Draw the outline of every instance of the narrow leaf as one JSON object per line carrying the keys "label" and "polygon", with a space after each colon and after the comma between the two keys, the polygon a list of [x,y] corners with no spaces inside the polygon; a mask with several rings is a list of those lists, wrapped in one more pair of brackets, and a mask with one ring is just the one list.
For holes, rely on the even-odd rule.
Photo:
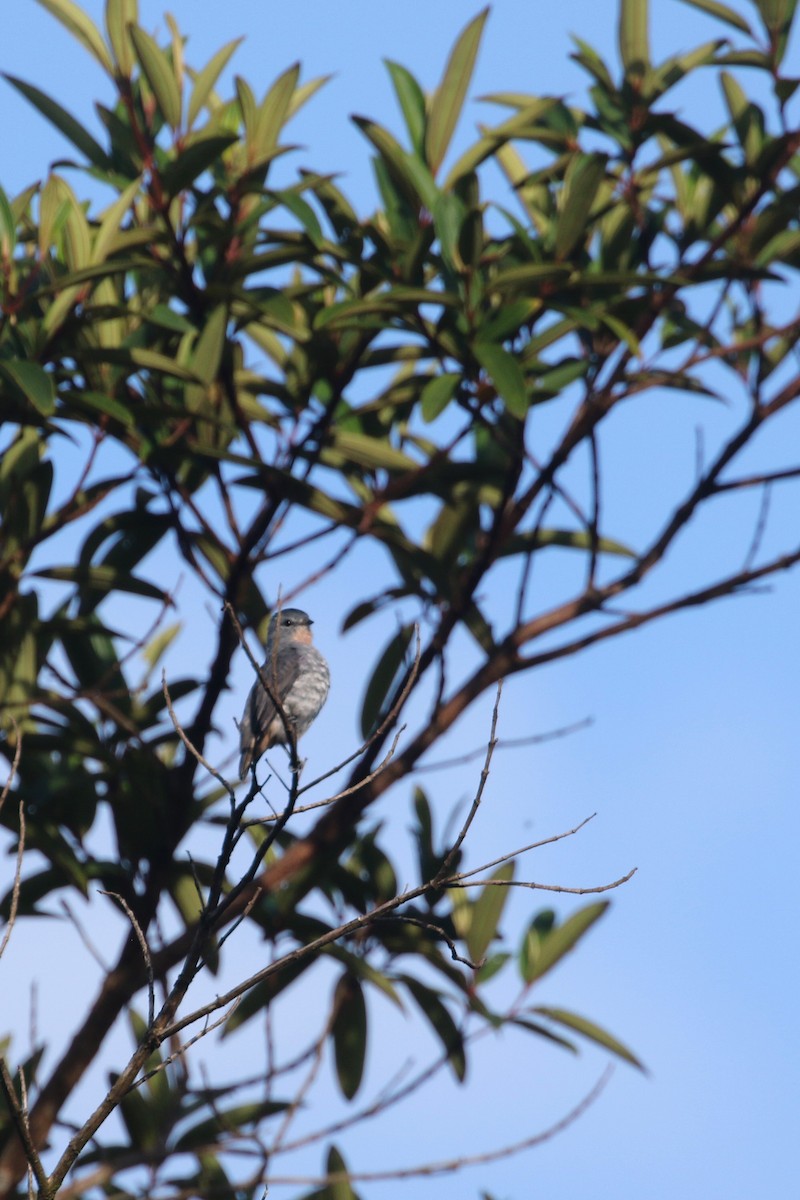
{"label": "narrow leaf", "polygon": [[571,1012],[558,1008],[540,1006],[531,1010],[581,1034],[585,1037],[595,1042],[642,1071],[647,1071],[642,1062],[621,1042],[599,1026],[592,1022]]}
{"label": "narrow leaf", "polygon": [[410,625],[406,625],[390,640],[377,663],[366,689],[361,714],[361,730],[364,737],[368,736],[377,725],[384,709],[388,707],[387,700],[391,693],[404,661],[414,628]]}
{"label": "narrow leaf", "polygon": [[299,63],[295,63],[279,76],[268,92],[258,111],[250,141],[257,162],[268,156],[277,145],[282,128],[286,121],[290,103],[296,87],[300,68]]}
{"label": "narrow leaf", "polygon": [[569,256],[576,244],[585,234],[589,214],[600,186],[605,177],[607,156],[603,154],[588,154],[576,153],[571,160],[565,174],[564,185],[556,227],[555,246],[555,259],[562,260]]}
{"label": "narrow leaf", "polygon": [[715,17],[742,32],[752,37],[752,30],[745,19],[727,5],[715,0],[682,0],[687,4],[696,9]]}
{"label": "narrow leaf", "polygon": [[72,0],[36,0],[39,4],[50,12],[89,52],[100,64],[110,77],[114,75],[113,62],[100,32],[85,12]]}
{"label": "narrow leaf", "polygon": [[413,149],[419,157],[423,159],[427,118],[425,97],[417,81],[406,68],[390,60],[384,59],[385,64],[389,72],[398,102],[402,112]]}
{"label": "narrow leaf", "polygon": [[444,158],[460,115],[473,72],[483,29],[489,11],[487,7],[468,24],[458,39],[448,61],[441,81],[431,101],[425,143],[427,162],[431,172],[435,175]]}
{"label": "narrow leaf", "polygon": [[152,89],[166,122],[174,129],[178,129],[181,121],[181,94],[176,76],[167,56],[148,33],[139,26],[131,26],[130,33],[143,72]]}
{"label": "narrow leaf", "polygon": [[362,1079],[366,1055],[367,1037],[367,1014],[363,991],[359,982],[352,974],[346,973],[340,977],[335,989],[333,1002],[335,1014],[332,1029],[332,1035],[338,1081],[342,1093],[347,1100],[352,1100],[359,1088]]}
{"label": "narrow leaf", "polygon": [[203,384],[210,385],[218,373],[225,345],[227,325],[227,308],[220,304],[209,316],[198,339],[191,362],[192,371]]}
{"label": "narrow leaf", "polygon": [[36,362],[12,359],[0,361],[0,377],[4,377],[19,389],[25,397],[42,416],[51,415],[55,409],[55,390],[52,377]]}
{"label": "narrow leaf", "polygon": [[166,597],[162,589],[146,580],[131,575],[128,571],[120,570],[107,566],[63,566],[43,569],[34,573],[37,577],[57,580],[78,585],[82,593],[87,590],[105,593],[119,591],[164,601]]}
{"label": "narrow leaf", "polygon": [[[475,961],[481,961],[491,943],[497,934],[497,928],[509,894],[509,888],[491,884],[483,889],[473,906],[472,918],[466,940],[470,956]],[[510,862],[500,866],[489,878],[493,880],[508,882],[514,878],[514,863]]]}
{"label": "narrow leaf", "polygon": [[461,379],[460,375],[453,373],[444,373],[434,377],[423,387],[420,398],[420,411],[423,418],[426,422],[431,422],[446,408],[456,391]]}
{"label": "narrow leaf", "polygon": [[226,44],[213,56],[207,64],[195,77],[187,115],[187,124],[190,129],[211,94],[220,75],[243,39],[240,37]]}
{"label": "narrow leaf", "polygon": [[379,154],[394,178],[402,184],[407,196],[411,201],[424,206],[432,211],[438,192],[433,176],[427,166],[415,157],[406,153],[389,132],[375,122],[359,116],[353,116],[353,121],[377,149]]}
{"label": "narrow leaf", "polygon": [[527,413],[530,402],[522,370],[516,359],[500,345],[485,343],[476,343],[473,347],[473,353],[480,364],[491,378],[497,391],[504,401],[509,412],[519,418],[524,418]]}
{"label": "narrow leaf", "polygon": [[[575,913],[560,925],[555,925],[548,930],[538,927],[535,920],[526,938],[521,966],[525,983],[529,984],[540,978],[567,954],[591,927],[605,912],[609,906],[609,901],[599,901],[586,906]],[[535,932],[536,944],[532,944],[531,937]]]}
{"label": "narrow leaf", "polygon": [[204,137],[185,146],[177,156],[162,169],[162,182],[165,190],[169,196],[174,196],[193,183],[207,170],[220,160],[224,151],[238,140],[235,134],[229,134]]}
{"label": "narrow leaf", "polygon": [[122,75],[126,78],[130,78],[135,60],[128,26],[138,24],[138,0],[106,0],[105,20],[109,40]]}
{"label": "narrow leaf", "polygon": [[457,1027],[448,1009],[435,991],[411,976],[403,975],[401,979],[428,1020],[444,1047],[456,1077],[463,1082],[466,1074],[466,1062],[462,1032]]}
{"label": "narrow leaf", "polygon": [[101,146],[87,131],[84,125],[38,88],[4,72],[4,78],[19,92],[95,166],[102,170],[109,170],[110,160]]}
{"label": "narrow leaf", "polygon": [[648,0],[621,0],[618,33],[620,55],[627,75],[643,76],[649,64],[648,23]]}

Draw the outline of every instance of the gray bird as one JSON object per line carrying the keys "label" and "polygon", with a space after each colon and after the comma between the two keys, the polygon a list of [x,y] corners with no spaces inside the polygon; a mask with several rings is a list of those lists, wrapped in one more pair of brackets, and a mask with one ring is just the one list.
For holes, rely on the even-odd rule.
{"label": "gray bird", "polygon": [[320,711],[327,697],[330,681],[328,664],[318,649],[312,645],[311,620],[304,611],[288,607],[273,614],[270,621],[266,645],[266,658],[261,670],[267,688],[259,677],[250,691],[239,727],[241,756],[239,767],[240,778],[244,780],[250,767],[267,750],[275,744],[285,744],[289,741],[285,725],[272,697],[278,700],[297,739],[307,730]]}

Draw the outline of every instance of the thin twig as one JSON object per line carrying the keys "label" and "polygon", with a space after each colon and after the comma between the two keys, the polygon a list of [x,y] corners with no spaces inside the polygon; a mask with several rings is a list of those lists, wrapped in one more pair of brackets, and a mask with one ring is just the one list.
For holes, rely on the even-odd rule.
{"label": "thin twig", "polygon": [[21,757],[22,743],[22,735],[17,722],[13,715],[9,714],[9,719],[14,729],[16,737],[16,743],[13,757],[8,777],[0,794],[0,812],[9,793],[18,770]]}
{"label": "thin twig", "polygon": [[178,735],[185,747],[202,767],[224,788],[233,802],[235,802],[235,794],[233,788],[217,769],[213,767],[194,745],[183,729],[174,710],[166,680],[166,671],[165,668],[162,672],[162,690],[173,725]]}
{"label": "thin twig", "polygon": [[462,964],[474,971],[478,971],[485,961],[476,962],[458,954],[455,943],[445,932],[441,926],[432,921],[428,921],[400,913],[397,913],[376,918],[374,924],[385,923],[396,921],[415,926],[435,934],[437,938],[445,942],[450,950],[453,960]]}
{"label": "thin twig", "polygon": [[503,1147],[481,1153],[409,1167],[370,1172],[336,1173],[322,1177],[271,1176],[268,1181],[271,1186],[286,1185],[308,1187],[331,1187],[340,1182],[361,1183],[379,1182],[433,1175],[452,1174],[466,1167],[489,1164],[513,1156],[551,1140],[580,1118],[597,1099],[608,1083],[614,1071],[613,1065],[609,1065],[586,1096],[562,1118],[544,1131]]}
{"label": "thin twig", "polygon": [[[510,749],[515,749],[537,745],[562,738],[590,727],[594,721],[591,716],[567,726],[558,728],[548,732],[514,739],[496,739],[494,752]],[[466,764],[486,754],[486,748],[481,746],[465,754],[427,764],[416,765],[410,770],[409,774],[449,769]]]}
{"label": "thin twig", "polygon": [[147,974],[148,990],[148,1028],[152,1027],[154,1021],[155,1009],[154,975],[150,953],[144,933],[136,917],[127,901],[118,893],[100,889],[99,894],[107,896],[116,900],[127,916],[135,933],[141,949]]}
{"label": "thin twig", "polygon": [[298,795],[302,794],[334,775],[359,757],[375,742],[380,738],[399,714],[407,697],[413,686],[419,671],[421,652],[421,643],[419,626],[415,624],[415,657],[405,684],[386,716],[377,728],[358,749],[332,768],[305,785],[299,790]]}
{"label": "thin twig", "polygon": [[62,910],[73,925],[84,945],[104,974],[108,974],[111,969],[91,940],[86,931],[74,913],[66,900],[62,898],[60,901],[60,906]]}
{"label": "thin twig", "polygon": [[753,566],[759,551],[766,530],[771,498],[771,486],[767,483],[763,488],[759,512],[751,543],[743,564],[743,570],[747,571]]}
{"label": "thin twig", "polygon": [[134,1090],[164,1070],[177,1060],[183,1057],[188,1050],[196,1043],[228,1021],[240,1004],[240,1000],[237,1000],[216,1020],[210,1024],[206,1024],[199,1032],[185,1042],[180,1044],[178,1048],[149,1071],[139,1076],[130,1086],[129,1091]]}
{"label": "thin twig", "polygon": [[20,796],[18,813],[19,827],[19,834],[16,861],[10,901],[8,921],[0,947],[0,958],[2,958],[9,941],[12,931],[16,921],[21,884],[21,874],[25,844],[26,828],[24,812],[24,800]]}
{"label": "thin twig", "polygon": [[526,852],[573,836],[593,818],[593,814],[571,829],[530,844],[511,854],[504,855],[469,871],[425,882],[407,890],[370,910],[330,930],[302,946],[298,946],[203,1006],[175,1021],[162,1031],[162,1041],[174,1035],[188,1026],[227,1005],[261,982],[289,966],[317,953],[325,947],[354,933],[429,891],[434,887],[444,889]]}
{"label": "thin twig", "polygon": [[630,880],[639,868],[633,868],[627,874],[612,882],[607,884],[590,887],[577,888],[558,885],[550,885],[529,881],[524,881],[489,879],[480,880],[458,881],[446,885],[453,888],[488,887],[492,886],[525,888],[534,890],[581,895],[600,893],[615,889]]}
{"label": "thin twig", "polygon": [[457,882],[472,877],[481,872],[514,859],[528,852],[559,841],[576,834],[595,817],[595,812],[574,827],[568,830],[533,843],[528,844],[512,852],[503,855],[479,867],[453,875],[443,882],[442,886],[450,886],[451,881]]}
{"label": "thin twig", "polygon": [[27,1162],[34,1175],[39,1186],[41,1197],[50,1196],[50,1185],[31,1135],[26,1114],[19,1103],[5,1058],[0,1057],[0,1086],[6,1099],[6,1103],[14,1125],[25,1150]]}
{"label": "thin twig", "polygon": [[496,732],[500,701],[502,693],[502,679],[497,684],[496,698],[492,713],[490,734],[483,767],[480,776],[478,787],[469,812],[456,839],[437,872],[434,882],[438,882],[442,877],[447,875],[460,850],[469,829],[478,811],[489,774],[491,762],[496,743]]}

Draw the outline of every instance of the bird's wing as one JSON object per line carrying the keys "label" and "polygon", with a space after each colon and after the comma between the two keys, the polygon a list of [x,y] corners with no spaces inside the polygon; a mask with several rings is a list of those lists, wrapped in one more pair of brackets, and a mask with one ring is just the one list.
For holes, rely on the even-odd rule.
{"label": "bird's wing", "polygon": [[[255,753],[260,751],[260,746],[278,712],[269,692],[282,704],[300,673],[302,658],[298,646],[290,644],[279,648],[277,653],[269,656],[261,668],[261,674],[250,691],[240,723],[240,778],[244,778]],[[267,684],[265,689],[261,675]]]}

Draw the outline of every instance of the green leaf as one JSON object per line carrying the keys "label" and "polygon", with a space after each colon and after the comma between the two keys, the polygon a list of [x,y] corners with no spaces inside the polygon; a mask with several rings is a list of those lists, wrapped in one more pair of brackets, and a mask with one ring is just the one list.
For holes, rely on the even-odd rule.
{"label": "green leaf", "polygon": [[187,115],[187,126],[191,129],[196,118],[211,94],[220,75],[244,38],[240,37],[228,43],[215,53],[204,68],[195,77]]}
{"label": "green leaf", "polygon": [[430,423],[446,408],[456,391],[461,381],[461,375],[453,373],[444,373],[434,377],[423,387],[420,397],[420,411],[424,421]]}
{"label": "green leaf", "polygon": [[406,68],[388,59],[383,60],[389,72],[398,102],[402,112],[413,149],[421,159],[424,155],[425,134],[427,121],[425,97],[417,81]]}
{"label": "green leaf", "polygon": [[104,260],[113,241],[119,232],[124,217],[130,208],[141,186],[141,179],[137,178],[122,191],[117,200],[112,203],[106,211],[101,221],[94,239],[91,258],[93,263],[100,263]]}
{"label": "green leaf", "polygon": [[111,162],[106,153],[96,140],[87,131],[84,125],[38,88],[5,72],[3,77],[19,92],[95,166],[104,171],[110,170]]}
{"label": "green leaf", "polygon": [[378,661],[365,691],[360,720],[362,735],[365,739],[377,726],[381,717],[389,707],[397,679],[401,671],[413,632],[413,626],[405,625],[394,636],[387,645]]}
{"label": "green leaf", "polygon": [[642,1062],[622,1043],[606,1031],[594,1023],[571,1012],[558,1008],[540,1006],[530,1010],[569,1028],[609,1050],[614,1054],[641,1070],[647,1071]]}
{"label": "green leaf", "polygon": [[0,258],[7,263],[12,259],[16,243],[16,222],[13,211],[4,190],[0,187]]}
{"label": "green leaf", "polygon": [[727,5],[715,0],[682,0],[687,4],[696,9],[713,16],[744,33],[753,36],[751,28],[745,19]]}
{"label": "green leaf", "polygon": [[438,192],[433,176],[427,166],[415,157],[406,153],[389,132],[375,122],[361,116],[353,116],[352,120],[371,142],[376,149],[392,175],[402,185],[407,197],[414,203],[423,205],[432,212]]}
{"label": "green leaf", "polygon": [[142,70],[150,85],[166,122],[175,131],[181,126],[181,93],[174,69],[167,56],[148,33],[139,26],[131,26],[130,33]]}
{"label": "green leaf", "polygon": [[109,76],[113,77],[114,73],[113,63],[101,34],[86,13],[72,0],[36,0],[39,4],[50,12],[90,53],[100,64]]}
{"label": "green leaf", "polygon": [[525,983],[530,984],[539,979],[566,955],[605,912],[609,906],[609,901],[597,901],[577,911],[562,924],[543,929],[540,916],[534,919],[524,939],[520,962],[521,973]]}
{"label": "green leaf", "polygon": [[170,196],[174,196],[193,183],[207,170],[220,160],[224,152],[238,140],[235,134],[200,136],[186,145],[175,158],[162,169],[161,178],[166,193]]}
{"label": "green leaf", "polygon": [[362,1080],[366,1055],[367,1037],[367,1012],[362,988],[357,979],[348,972],[341,976],[335,988],[333,1001],[334,1017],[331,1034],[333,1041],[338,1082],[343,1095],[348,1100],[352,1100],[358,1090]]}
{"label": "green leaf", "polygon": [[502,398],[509,412],[514,416],[521,419],[526,416],[530,403],[524,375],[517,359],[500,345],[478,342],[472,347],[475,357],[491,378],[497,391]]}
{"label": "green leaf", "polygon": [[388,440],[370,437],[364,434],[347,431],[334,426],[332,433],[333,446],[353,462],[369,469],[382,469],[398,471],[418,470],[420,465],[417,461],[391,445]]}
{"label": "green leaf", "polygon": [[648,0],[620,0],[620,12],[618,34],[620,54],[625,70],[626,76],[643,76],[650,63],[648,32],[649,17],[648,10]]}
{"label": "green leaf", "polygon": [[157,664],[175,638],[182,631],[183,625],[180,621],[172,624],[159,632],[143,647],[141,652],[151,670],[155,668]]}
{"label": "green leaf", "polygon": [[[480,962],[497,934],[497,928],[509,895],[509,888],[497,885],[491,885],[483,888],[478,898],[472,906],[472,917],[466,941],[470,956],[473,961]],[[515,865],[512,861],[501,865],[489,878],[506,882],[513,880]]]}
{"label": "green leaf", "polygon": [[174,1152],[179,1153],[212,1144],[234,1131],[240,1131],[249,1126],[254,1126],[267,1117],[283,1112],[290,1106],[285,1102],[267,1100],[242,1104],[218,1111],[211,1117],[205,1118],[181,1134],[174,1145]]}
{"label": "green leaf", "polygon": [[472,76],[483,30],[490,9],[486,8],[468,24],[458,39],[448,61],[441,81],[431,100],[425,143],[427,162],[431,172],[435,175],[444,158],[460,115]]}
{"label": "green leaf", "polygon": [[27,399],[42,416],[50,416],[55,410],[55,389],[52,377],[37,362],[12,359],[10,360],[0,360],[0,377],[4,378]]}
{"label": "green leaf", "polygon": [[449,269],[462,273],[466,268],[459,249],[459,241],[467,212],[463,203],[453,193],[440,193],[435,202],[432,215],[443,258]]}
{"label": "green leaf", "polygon": [[300,69],[299,63],[295,63],[279,76],[268,92],[257,113],[253,130],[249,141],[255,153],[255,163],[259,162],[268,157],[277,145],[281,131],[286,121],[290,103],[296,87]]}
{"label": "green leaf", "polygon": [[138,0],[106,0],[105,15],[107,33],[117,62],[123,76],[129,79],[134,65],[134,56],[128,27],[138,23]]}
{"label": "green leaf", "polygon": [[588,154],[576,153],[571,159],[566,171],[557,220],[554,251],[556,259],[562,260],[568,257],[580,239],[584,236],[590,212],[599,188],[605,177],[608,156],[604,154]]}
{"label": "green leaf", "polygon": [[337,1148],[332,1145],[329,1150],[326,1163],[326,1174],[333,1180],[328,1185],[309,1196],[305,1197],[305,1200],[359,1200],[358,1196],[351,1186],[345,1161]]}
{"label": "green leaf", "polygon": [[[505,542],[500,552],[501,556],[528,553],[547,546],[555,546],[586,551],[592,549],[592,537],[590,531],[580,530],[539,529],[514,535]],[[637,558],[636,553],[625,545],[612,539],[599,537],[596,546],[598,552],[617,555],[633,559]]]}
{"label": "green leaf", "polygon": [[62,567],[45,568],[33,573],[36,577],[56,580],[76,584],[81,591],[97,591],[105,594],[114,591],[119,591],[164,601],[166,596],[163,590],[146,580],[138,578],[123,570],[118,570],[110,566],[60,566]]}
{"label": "green leaf", "polygon": [[201,332],[192,356],[191,365],[192,370],[201,383],[209,386],[218,374],[225,346],[228,315],[226,305],[219,305],[210,314]]}
{"label": "green leaf", "polygon": [[233,1032],[254,1016],[263,1013],[276,997],[288,987],[315,962],[315,957],[309,956],[293,963],[289,963],[260,982],[247,992],[224,1026],[223,1038]]}
{"label": "green leaf", "polygon": [[463,1083],[466,1073],[466,1062],[463,1037],[446,1006],[435,991],[411,976],[403,975],[401,979],[418,1005],[442,1043],[452,1068],[458,1080]]}

